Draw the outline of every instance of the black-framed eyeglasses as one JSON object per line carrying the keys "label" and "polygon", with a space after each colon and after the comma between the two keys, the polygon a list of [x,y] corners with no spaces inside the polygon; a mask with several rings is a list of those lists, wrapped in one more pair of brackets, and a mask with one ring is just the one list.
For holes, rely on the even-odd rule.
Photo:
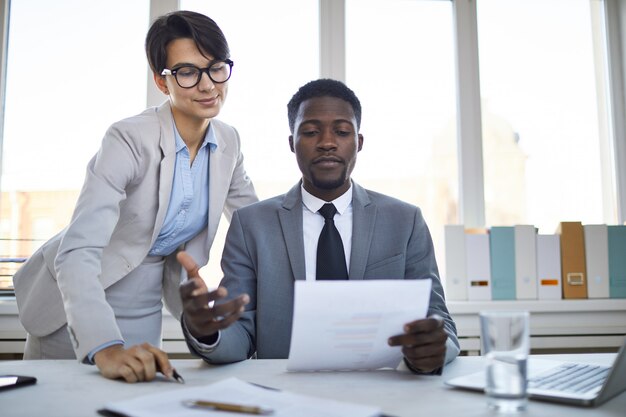
{"label": "black-framed eyeglasses", "polygon": [[213,83],[223,83],[229,80],[232,73],[233,61],[229,59],[214,61],[206,68],[201,68],[191,65],[185,65],[169,69],[164,69],[161,74],[163,76],[173,75],[178,85],[182,88],[192,88],[199,84],[203,73],[206,73]]}

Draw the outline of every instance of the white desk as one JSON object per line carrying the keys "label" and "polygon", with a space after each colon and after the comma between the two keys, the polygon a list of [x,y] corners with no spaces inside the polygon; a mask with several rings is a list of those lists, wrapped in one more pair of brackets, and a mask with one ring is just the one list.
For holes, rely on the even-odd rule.
{"label": "white desk", "polygon": [[[452,377],[479,370],[483,367],[483,357],[461,357],[446,367],[443,376],[420,376],[392,370],[365,372],[287,373],[285,360],[250,360],[234,364],[212,367],[199,360],[173,360],[174,365],[187,382],[186,386],[204,385],[232,376],[248,381],[298,393],[345,401],[370,404],[381,407],[384,413],[396,417],[427,416],[435,417],[462,416],[498,416],[486,408],[484,394],[454,390],[444,386],[444,381]],[[80,417],[97,416],[97,412],[107,401],[124,399],[150,393],[179,389],[185,386],[160,379],[149,383],[129,384],[102,378],[95,367],[79,364],[74,361],[2,361],[0,365],[0,374],[23,374],[38,377],[37,385],[0,392],[0,413],[3,417],[26,416],[47,416]],[[601,406],[591,409],[531,401],[528,410],[518,416],[601,417],[623,417],[626,409],[626,392]],[[615,354],[589,354],[585,355],[549,355],[549,357],[575,359],[583,357],[597,363],[611,363]]]}

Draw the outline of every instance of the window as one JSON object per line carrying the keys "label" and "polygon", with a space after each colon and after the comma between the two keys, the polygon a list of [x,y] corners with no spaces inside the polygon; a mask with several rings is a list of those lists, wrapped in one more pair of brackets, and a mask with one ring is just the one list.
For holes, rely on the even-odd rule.
{"label": "window", "polygon": [[535,225],[544,233],[553,233],[560,221],[577,220],[586,223],[604,223],[602,187],[600,159],[600,129],[590,0],[480,0],[477,5],[482,106],[486,220],[488,225],[526,223]]}
{"label": "window", "polygon": [[[361,185],[396,197],[421,207],[435,243],[437,256],[443,255],[443,225],[457,222],[458,189],[456,143],[456,93],[453,34],[452,2],[432,1],[381,0],[347,0],[346,5],[346,71],[347,83],[360,98],[363,109],[363,120],[361,130],[364,136],[364,143],[353,177]],[[440,268],[444,263],[439,259]]]}
{"label": "window", "polygon": [[[27,257],[43,242],[67,225],[84,178],[85,166],[96,151],[108,126],[119,119],[141,112],[145,108],[147,66],[143,44],[149,21],[149,2],[116,0],[104,2],[30,0],[11,2],[4,127],[2,171],[0,181],[0,257]],[[0,288],[10,285],[10,277],[1,277]]]}

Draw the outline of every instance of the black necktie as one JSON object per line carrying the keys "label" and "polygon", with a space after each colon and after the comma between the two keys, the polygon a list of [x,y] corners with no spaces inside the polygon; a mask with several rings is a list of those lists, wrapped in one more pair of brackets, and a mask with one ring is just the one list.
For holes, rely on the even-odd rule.
{"label": "black necktie", "polygon": [[337,211],[335,207],[332,203],[327,203],[319,209],[319,213],[324,217],[325,223],[318,240],[316,270],[316,280],[323,280],[348,279],[348,274],[345,261],[345,257],[343,245],[340,234],[334,224],[333,217]]}

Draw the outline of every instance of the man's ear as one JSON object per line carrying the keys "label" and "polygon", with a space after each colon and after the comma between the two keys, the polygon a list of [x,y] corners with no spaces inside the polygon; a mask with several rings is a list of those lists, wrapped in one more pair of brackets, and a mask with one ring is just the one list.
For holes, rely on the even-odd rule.
{"label": "man's ear", "polygon": [[363,135],[359,133],[358,136],[357,152],[361,151],[363,144],[364,139]]}
{"label": "man's ear", "polygon": [[294,143],[293,136],[294,135],[290,135],[289,138],[289,143],[290,149],[294,154],[295,152]]}

